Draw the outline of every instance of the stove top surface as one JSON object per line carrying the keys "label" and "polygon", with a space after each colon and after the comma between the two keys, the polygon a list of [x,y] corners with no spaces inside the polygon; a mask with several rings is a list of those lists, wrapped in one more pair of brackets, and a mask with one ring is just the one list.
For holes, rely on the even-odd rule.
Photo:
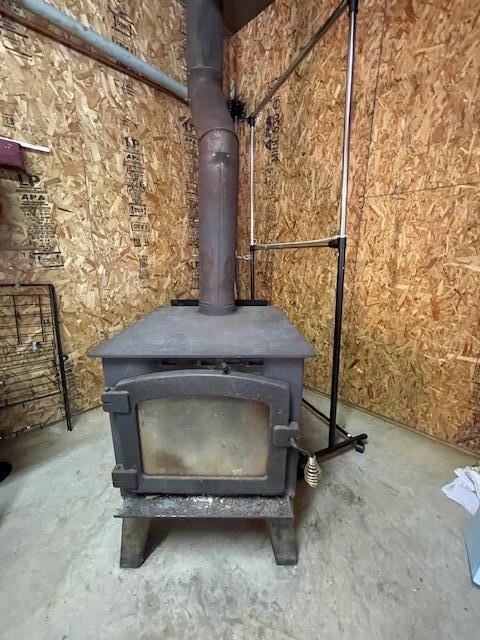
{"label": "stove top surface", "polygon": [[280,309],[273,306],[239,306],[233,314],[225,316],[209,316],[200,313],[198,307],[188,306],[167,306],[159,308],[105,342],[99,344],[88,355],[107,359],[124,358],[299,358],[311,357],[316,354],[308,343]]}

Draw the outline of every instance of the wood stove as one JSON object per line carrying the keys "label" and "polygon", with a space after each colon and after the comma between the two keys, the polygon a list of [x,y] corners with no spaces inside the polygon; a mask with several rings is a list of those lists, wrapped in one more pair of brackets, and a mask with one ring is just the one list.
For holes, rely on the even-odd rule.
{"label": "wood stove", "polygon": [[[171,306],[160,308],[96,348],[90,355],[102,358],[106,389],[102,397],[104,410],[110,413],[116,464],[112,474],[113,484],[120,489],[124,500],[123,565],[131,563],[131,529],[140,527],[127,518],[162,517],[162,506],[169,506],[163,517],[176,517],[170,509],[175,502],[185,517],[209,517],[208,507],[198,512],[198,496],[209,496],[214,516],[227,497],[237,516],[263,518],[287,533],[289,544],[274,545],[278,562],[296,562],[291,501],[297,484],[297,451],[291,447],[290,438],[297,439],[302,397],[304,358],[314,355],[312,349],[280,310],[272,306],[240,306],[234,314],[226,316],[206,316],[194,306]],[[137,567],[143,556],[132,560]]]}
{"label": "wood stove", "polygon": [[221,0],[186,0],[188,91],[199,147],[199,306],[172,306],[160,308],[95,349],[91,355],[102,358],[106,387],[102,405],[110,414],[116,462],[112,482],[123,494],[121,566],[141,565],[151,518],[208,517],[261,518],[267,522],[276,559],[279,564],[297,563],[292,502],[297,480],[297,444],[302,392],[304,359],[315,353],[278,308],[254,303],[247,306],[235,303],[236,240],[239,144],[222,89],[223,35],[223,6]]}

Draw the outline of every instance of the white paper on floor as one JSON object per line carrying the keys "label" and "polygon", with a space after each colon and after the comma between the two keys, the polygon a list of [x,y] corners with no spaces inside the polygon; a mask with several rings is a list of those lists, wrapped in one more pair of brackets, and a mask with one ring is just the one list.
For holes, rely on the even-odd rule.
{"label": "white paper on floor", "polygon": [[457,477],[453,482],[446,485],[442,488],[447,497],[461,505],[474,516],[480,505],[480,466],[472,467],[459,468],[454,471]]}

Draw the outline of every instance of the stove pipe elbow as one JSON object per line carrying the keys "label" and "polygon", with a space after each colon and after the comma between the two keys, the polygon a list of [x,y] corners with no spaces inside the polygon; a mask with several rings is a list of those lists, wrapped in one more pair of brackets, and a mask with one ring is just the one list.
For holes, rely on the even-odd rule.
{"label": "stove pipe elbow", "polygon": [[218,0],[186,0],[188,92],[190,105],[199,145],[199,172],[198,185],[199,207],[199,310],[203,313],[213,315],[224,315],[235,311],[234,287],[235,277],[239,146],[233,122],[222,90],[223,72],[223,26],[222,3]]}

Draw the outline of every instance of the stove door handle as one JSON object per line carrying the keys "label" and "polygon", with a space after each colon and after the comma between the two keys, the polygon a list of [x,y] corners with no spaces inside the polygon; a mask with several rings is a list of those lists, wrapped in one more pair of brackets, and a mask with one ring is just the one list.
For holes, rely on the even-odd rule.
{"label": "stove door handle", "polygon": [[274,447],[285,448],[291,447],[290,438],[295,440],[299,438],[299,426],[296,421],[292,421],[287,425],[273,425],[273,436],[272,440]]}

